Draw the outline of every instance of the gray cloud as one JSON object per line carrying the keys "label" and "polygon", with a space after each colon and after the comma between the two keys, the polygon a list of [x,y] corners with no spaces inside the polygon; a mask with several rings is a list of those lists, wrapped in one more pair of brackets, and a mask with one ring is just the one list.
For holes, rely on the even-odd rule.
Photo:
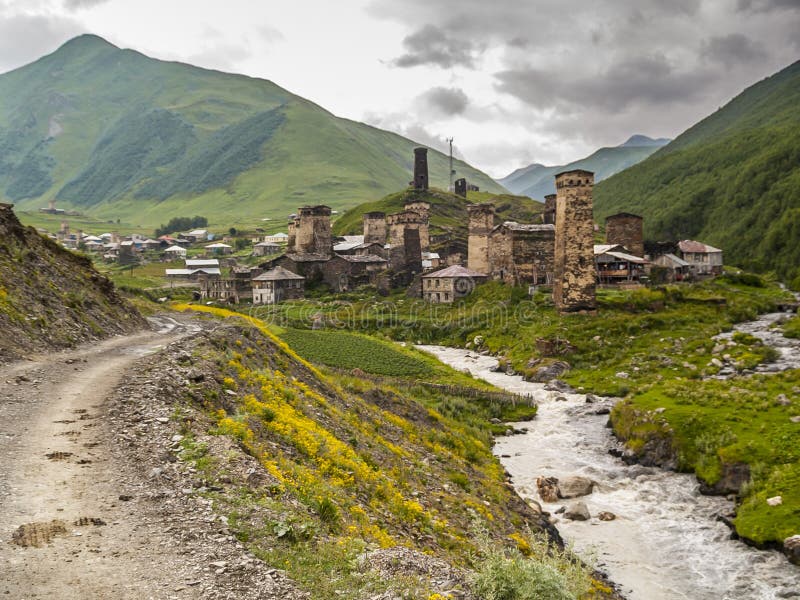
{"label": "gray cloud", "polygon": [[692,98],[703,86],[711,84],[708,73],[677,72],[662,54],[632,58],[613,65],[603,72],[593,73],[581,73],[577,70],[568,74],[556,70],[546,71],[541,69],[529,68],[504,71],[496,74],[496,88],[500,91],[509,94],[534,107],[541,108],[567,104],[607,110],[618,110],[633,104],[646,103],[656,105],[667,104]]}
{"label": "gray cloud", "polygon": [[73,11],[92,7],[109,2],[111,0],[64,0],[64,5],[66,9]]}
{"label": "gray cloud", "polygon": [[434,87],[417,98],[430,109],[435,115],[442,116],[450,116],[462,114],[465,112],[469,104],[469,99],[465,92],[459,88]]}
{"label": "gray cloud", "polygon": [[800,2],[797,0],[738,0],[737,7],[739,11],[762,12],[769,12],[775,10],[781,10],[785,9],[792,10],[800,10]]}
{"label": "gray cloud", "polygon": [[75,36],[85,32],[85,28],[78,22],[66,17],[21,14],[0,16],[0,73],[4,71],[35,60],[43,55],[53,51],[62,43]]}
{"label": "gray cloud", "polygon": [[473,43],[449,37],[445,31],[433,25],[426,25],[404,38],[403,43],[406,53],[392,61],[393,66],[408,68],[423,65],[432,65],[444,68],[451,68],[455,66],[474,67],[474,52]]}
{"label": "gray cloud", "polygon": [[701,55],[704,59],[724,65],[728,69],[741,64],[762,61],[767,58],[767,54],[762,43],[757,43],[741,33],[735,33],[731,35],[712,37],[703,44],[701,51]]}

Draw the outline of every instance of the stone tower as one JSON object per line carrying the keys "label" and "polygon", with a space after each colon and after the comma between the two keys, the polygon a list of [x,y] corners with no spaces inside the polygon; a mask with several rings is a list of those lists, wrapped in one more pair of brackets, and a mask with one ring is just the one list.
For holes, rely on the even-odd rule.
{"label": "stone tower", "polygon": [[295,216],[289,218],[287,225],[287,253],[294,253],[296,250],[296,242],[297,224],[297,220]]}
{"label": "stone tower", "polygon": [[454,181],[454,188],[455,194],[465,198],[467,197],[467,182],[465,178],[461,178]]}
{"label": "stone tower", "polygon": [[643,230],[643,218],[638,215],[627,213],[619,213],[614,215],[607,217],[605,221],[606,229],[606,243],[623,245],[632,255],[639,257],[644,257]]}
{"label": "stone tower", "polygon": [[370,212],[364,214],[362,218],[363,226],[364,244],[377,243],[382,245],[386,244],[387,238],[387,231],[386,214],[382,212]]}
{"label": "stone tower", "polygon": [[468,269],[484,274],[490,274],[489,253],[489,240],[494,224],[495,213],[493,204],[473,204],[467,206],[469,218],[468,231],[468,260],[467,265]]}
{"label": "stone tower", "polygon": [[596,297],[595,292],[596,278],[593,247],[594,243],[593,202],[592,192],[594,177],[592,172],[581,170],[574,170],[560,173],[555,176],[557,189],[555,235],[555,277],[553,295],[556,309],[562,313],[596,310]]}
{"label": "stone tower", "polygon": [[418,147],[414,149],[414,176],[413,185],[416,190],[425,190],[429,189],[427,155],[427,148]]}
{"label": "stone tower", "polygon": [[545,204],[543,216],[543,224],[555,224],[556,206],[556,202],[557,194],[550,194],[545,196]]}
{"label": "stone tower", "polygon": [[332,208],[322,205],[316,206],[306,206],[299,209],[299,222],[296,228],[296,238],[295,245],[297,253],[318,255],[330,257],[332,253],[332,238],[330,217]]}
{"label": "stone tower", "polygon": [[430,206],[429,202],[412,200],[405,203],[404,210],[408,212],[416,213],[420,217],[414,222],[407,223],[412,228],[418,229],[419,233],[421,248],[423,252],[429,251],[430,247],[429,224]]}

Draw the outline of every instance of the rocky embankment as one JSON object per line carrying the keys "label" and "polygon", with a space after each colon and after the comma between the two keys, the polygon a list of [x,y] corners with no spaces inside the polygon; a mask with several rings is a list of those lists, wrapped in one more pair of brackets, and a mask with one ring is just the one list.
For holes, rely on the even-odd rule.
{"label": "rocky embankment", "polygon": [[79,343],[144,328],[145,324],[138,312],[116,292],[112,283],[94,269],[89,259],[67,250],[37,233],[35,229],[22,226],[9,204],[0,204],[0,364],[34,353],[75,346]]}

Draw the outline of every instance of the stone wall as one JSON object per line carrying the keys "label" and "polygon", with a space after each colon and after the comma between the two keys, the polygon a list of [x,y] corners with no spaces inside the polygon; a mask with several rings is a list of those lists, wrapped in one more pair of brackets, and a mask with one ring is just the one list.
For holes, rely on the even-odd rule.
{"label": "stone wall", "polygon": [[387,226],[385,213],[381,212],[369,212],[364,214],[362,218],[363,226],[364,244],[374,243],[384,245],[387,240]]}
{"label": "stone wall", "polygon": [[522,225],[514,223],[504,223],[493,231],[490,237],[489,248],[490,275],[495,279],[501,280],[511,285],[536,284],[552,284],[554,276],[555,227],[540,225]]}
{"label": "stone wall", "polygon": [[561,313],[596,310],[594,252],[593,194],[594,173],[581,170],[562,172],[556,176],[557,199],[556,204],[555,247],[555,276],[553,296],[557,310]]}
{"label": "stone wall", "polygon": [[494,224],[494,207],[490,204],[475,204],[467,206],[469,217],[468,252],[468,258],[467,267],[471,270],[485,274],[490,274],[489,253],[489,240]]}
{"label": "stone wall", "polygon": [[641,216],[628,213],[620,213],[606,218],[606,243],[623,245],[633,255],[639,257],[644,257],[643,226],[643,220]]}
{"label": "stone wall", "polygon": [[556,202],[557,194],[550,194],[545,196],[545,204],[543,216],[543,224],[555,224],[556,208]]}

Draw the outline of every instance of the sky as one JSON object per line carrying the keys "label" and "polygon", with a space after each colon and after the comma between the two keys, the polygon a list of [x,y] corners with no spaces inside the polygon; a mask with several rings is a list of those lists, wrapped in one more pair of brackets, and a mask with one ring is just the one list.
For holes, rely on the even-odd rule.
{"label": "sky", "polygon": [[452,137],[457,154],[497,178],[529,163],[562,164],[584,157],[599,147],[618,145],[634,134],[673,138],[747,87],[800,59],[800,0],[409,0],[224,0],[0,0],[0,73],[13,69],[55,50],[60,44],[81,33],[94,33],[121,47],[136,49],[152,57],[265,78],[342,116],[391,130],[438,149],[447,149],[446,138]]}

